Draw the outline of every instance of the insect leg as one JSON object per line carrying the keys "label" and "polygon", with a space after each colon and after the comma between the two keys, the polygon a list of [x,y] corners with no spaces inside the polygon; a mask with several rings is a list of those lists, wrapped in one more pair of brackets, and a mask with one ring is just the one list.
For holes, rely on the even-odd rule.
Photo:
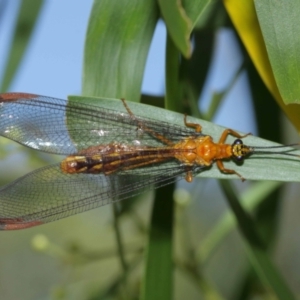
{"label": "insect leg", "polygon": [[185,115],[184,118],[184,123],[186,127],[194,128],[195,130],[195,132],[200,133],[202,129],[202,126],[199,124],[195,123],[191,123],[187,122],[187,115]]}
{"label": "insect leg", "polygon": [[246,135],[241,135],[235,131],[230,129],[225,129],[222,134],[219,140],[219,144],[224,144],[224,143],[226,140],[229,134],[230,135],[231,135],[237,138],[244,138],[249,135],[251,135],[251,133],[245,134]]}
{"label": "insect leg", "polygon": [[245,181],[245,178],[240,175],[239,173],[234,170],[225,168],[223,164],[222,160],[217,160],[216,162],[218,169],[222,172],[226,174],[235,174],[243,181]]}
{"label": "insect leg", "polygon": [[123,103],[123,104],[131,118],[137,122],[138,126],[144,130],[146,132],[147,132],[159,140],[163,143],[169,146],[173,146],[175,144],[160,134],[154,131],[143,124],[143,122],[139,121],[135,116],[128,106],[125,100],[126,99],[121,99]]}
{"label": "insect leg", "polygon": [[191,171],[187,171],[186,173],[185,180],[189,183],[191,183],[193,180],[193,175]]}

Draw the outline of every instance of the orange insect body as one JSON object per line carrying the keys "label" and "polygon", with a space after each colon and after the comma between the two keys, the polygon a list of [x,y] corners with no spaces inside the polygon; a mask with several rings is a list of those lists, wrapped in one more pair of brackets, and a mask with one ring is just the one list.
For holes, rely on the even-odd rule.
{"label": "orange insect body", "polygon": [[114,172],[131,168],[136,168],[138,163],[143,166],[155,163],[160,163],[172,159],[176,159],[180,162],[189,166],[194,165],[205,166],[209,166],[216,160],[230,158],[232,155],[231,145],[223,145],[214,143],[209,135],[202,137],[185,139],[176,144],[172,147],[157,148],[151,147],[141,147],[137,146],[125,147],[120,144],[110,144],[104,147],[93,147],[86,149],[82,155],[78,155],[68,156],[61,164],[62,171],[66,173],[104,173],[108,175]]}

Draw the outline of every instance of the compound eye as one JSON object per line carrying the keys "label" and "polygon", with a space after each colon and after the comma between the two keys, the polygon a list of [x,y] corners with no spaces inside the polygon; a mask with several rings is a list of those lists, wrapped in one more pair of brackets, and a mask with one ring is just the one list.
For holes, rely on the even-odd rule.
{"label": "compound eye", "polygon": [[233,144],[234,145],[243,145],[243,141],[240,139],[236,139]]}
{"label": "compound eye", "polygon": [[234,156],[234,160],[238,162],[242,162],[244,160],[244,156]]}

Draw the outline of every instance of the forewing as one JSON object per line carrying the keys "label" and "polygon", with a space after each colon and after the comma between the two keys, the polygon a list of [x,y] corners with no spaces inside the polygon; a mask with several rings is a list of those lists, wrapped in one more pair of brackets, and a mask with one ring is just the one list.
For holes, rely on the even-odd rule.
{"label": "forewing", "polygon": [[114,142],[135,144],[149,146],[161,146],[165,143],[152,133],[160,134],[167,140],[175,142],[183,138],[194,134],[194,130],[183,126],[177,126],[164,122],[157,122],[153,120],[130,115],[125,109],[122,112],[103,108],[96,106],[74,101],[67,101],[59,99],[36,95],[26,94],[0,94],[0,135],[4,136],[19,143],[34,149],[47,152],[67,155],[75,153],[91,146],[107,144]]}

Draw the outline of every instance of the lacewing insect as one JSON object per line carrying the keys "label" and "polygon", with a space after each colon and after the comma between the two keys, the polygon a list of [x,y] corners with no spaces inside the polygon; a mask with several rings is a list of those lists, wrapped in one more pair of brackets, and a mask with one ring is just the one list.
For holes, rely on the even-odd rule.
{"label": "lacewing insect", "polygon": [[[20,178],[0,190],[0,230],[11,230],[27,228],[63,218],[68,216],[131,197],[152,186],[159,187],[173,182],[182,176],[190,183],[196,175],[215,162],[221,173],[234,174],[242,180],[246,180],[236,170],[224,168],[223,160],[232,159],[240,161],[252,153],[275,153],[244,145],[241,139],[249,134],[242,135],[230,129],[225,129],[218,142],[214,142],[211,136],[203,134],[201,125],[188,122],[187,117],[183,117],[183,127],[165,122],[160,122],[133,114],[127,103],[122,99],[126,113],[74,101],[69,101],[26,93],[0,93],[0,135],[36,150],[68,156],[61,163],[43,167]],[[237,139],[232,144],[226,144],[226,139],[230,134]],[[294,156],[289,149],[278,153]],[[281,148],[277,146],[268,148]]]}

